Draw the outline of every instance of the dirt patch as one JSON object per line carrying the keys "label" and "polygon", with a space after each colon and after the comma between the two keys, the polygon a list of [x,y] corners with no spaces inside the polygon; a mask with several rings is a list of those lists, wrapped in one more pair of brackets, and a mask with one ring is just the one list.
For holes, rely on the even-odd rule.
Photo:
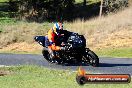
{"label": "dirt patch", "polygon": [[12,72],[3,70],[0,70],[0,76],[3,76],[12,74]]}
{"label": "dirt patch", "polygon": [[[117,31],[107,35],[106,38],[102,39],[100,40],[102,41],[97,40],[96,36],[97,37],[97,36],[100,37],[97,35],[101,35],[100,34],[96,34],[95,36],[91,36],[89,39],[89,44],[88,42],[89,47],[90,47],[95,50],[97,49],[112,48],[116,48],[127,47],[131,47],[132,49],[132,34],[131,36],[132,32],[132,29],[122,29],[124,30]],[[97,38],[99,39],[101,38]]]}

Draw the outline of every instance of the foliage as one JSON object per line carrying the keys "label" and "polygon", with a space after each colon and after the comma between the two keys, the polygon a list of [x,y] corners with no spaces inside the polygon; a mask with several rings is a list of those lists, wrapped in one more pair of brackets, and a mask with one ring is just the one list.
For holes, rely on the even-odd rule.
{"label": "foliage", "polygon": [[0,2],[8,2],[10,0],[0,0]]}
{"label": "foliage", "polygon": [[125,8],[123,7],[128,7],[128,0],[104,0],[104,5],[107,13],[113,12],[117,12],[119,10]]}
{"label": "foliage", "polygon": [[[72,0],[18,0],[20,1],[16,0],[10,0],[10,3],[11,7],[15,5],[18,11],[20,16],[18,17],[21,19],[27,19],[31,21],[31,20],[40,21],[50,19],[50,20],[47,21],[53,20],[57,20],[56,19],[62,20],[63,15],[64,17],[64,12],[69,10],[74,6],[74,2],[76,1]],[[68,12],[67,14],[69,14]],[[16,3],[13,3],[14,2]]]}
{"label": "foliage", "polygon": [[[38,22],[49,21],[49,22],[54,21],[66,20],[71,21],[77,18],[86,19],[94,16],[98,16],[99,14],[100,0],[6,0],[2,0],[0,4],[1,4],[0,9],[6,10],[6,15],[5,16],[2,11],[2,14],[0,11],[0,16],[17,17],[22,20],[34,21]],[[124,7],[128,6],[128,0],[104,0],[104,3],[103,10],[105,13],[116,12],[120,9],[124,8]],[[8,1],[8,3],[4,3],[7,5],[2,5],[4,1],[6,2]],[[9,12],[8,14],[7,12],[8,10]],[[129,4],[130,2],[130,0],[129,0]]]}

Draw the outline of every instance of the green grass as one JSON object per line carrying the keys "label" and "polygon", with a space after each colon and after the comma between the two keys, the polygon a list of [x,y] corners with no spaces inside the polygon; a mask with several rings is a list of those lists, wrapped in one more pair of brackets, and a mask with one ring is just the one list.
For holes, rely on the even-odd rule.
{"label": "green grass", "polygon": [[50,69],[42,67],[34,66],[21,66],[17,67],[4,67],[0,68],[0,70],[12,72],[11,73],[10,75],[0,76],[0,87],[3,88],[132,88],[132,83],[126,84],[86,84],[83,86],[78,85],[75,79],[76,75],[76,74],[77,73],[70,70],[58,70]]}
{"label": "green grass", "polygon": [[132,48],[118,48],[114,49],[109,49],[97,50],[96,52],[99,56],[108,57],[122,57],[126,58],[124,57],[128,58],[132,58]]}
{"label": "green grass", "polygon": [[10,0],[0,0],[0,2],[8,2]]}
{"label": "green grass", "polygon": [[[96,3],[100,1],[101,0],[86,0],[87,5],[94,3]],[[83,3],[83,0],[75,0],[75,3],[80,4],[78,3]]]}
{"label": "green grass", "polygon": [[[112,49],[108,48],[110,49],[105,49],[93,51],[100,57],[110,57],[123,58],[132,58],[132,48],[120,48]],[[6,53],[19,54],[41,54],[41,49],[40,51],[38,50],[32,52],[18,51],[17,51],[13,50],[15,51],[0,51],[0,53]]]}
{"label": "green grass", "polygon": [[0,23],[1,27],[3,25],[12,25],[17,23],[18,21],[15,19],[7,17],[1,17],[0,19]]}

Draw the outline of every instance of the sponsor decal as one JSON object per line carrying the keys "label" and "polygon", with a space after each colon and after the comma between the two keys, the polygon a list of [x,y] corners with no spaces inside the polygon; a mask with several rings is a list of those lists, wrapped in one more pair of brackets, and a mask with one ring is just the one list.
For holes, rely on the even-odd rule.
{"label": "sponsor decal", "polygon": [[128,74],[90,74],[86,73],[86,71],[81,67],[79,67],[76,78],[77,83],[81,85],[88,83],[130,83],[131,80],[131,76]]}

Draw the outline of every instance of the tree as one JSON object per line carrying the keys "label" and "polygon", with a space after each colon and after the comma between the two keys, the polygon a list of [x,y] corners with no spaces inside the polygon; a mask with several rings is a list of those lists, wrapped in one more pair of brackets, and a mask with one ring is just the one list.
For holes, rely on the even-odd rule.
{"label": "tree", "polygon": [[68,13],[64,13],[68,10],[70,10],[71,12],[71,10],[74,5],[75,0],[12,0],[15,1],[20,1],[17,4],[18,7],[17,7],[19,15],[19,19],[25,19],[31,21],[43,21],[48,19],[49,20],[57,20],[59,18],[66,17],[67,14],[70,14]]}
{"label": "tree", "polygon": [[83,6],[86,6],[86,0],[83,0]]}

